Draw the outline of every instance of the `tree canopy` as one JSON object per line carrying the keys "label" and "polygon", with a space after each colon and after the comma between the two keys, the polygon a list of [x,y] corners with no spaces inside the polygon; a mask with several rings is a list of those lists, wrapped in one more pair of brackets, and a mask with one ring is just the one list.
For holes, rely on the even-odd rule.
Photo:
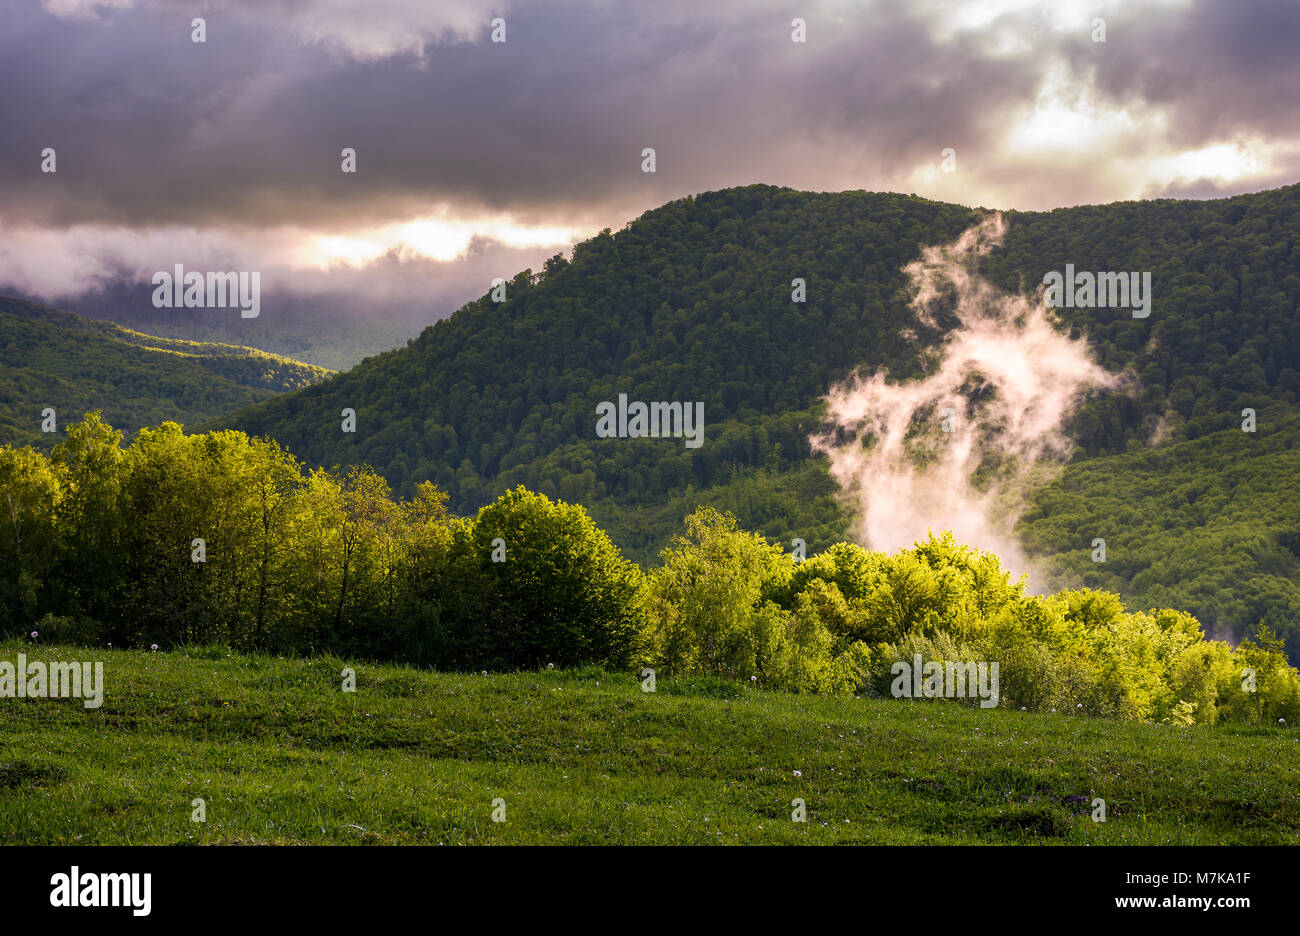
{"label": "tree canopy", "polygon": [[121,434],[91,413],[47,456],[32,448],[0,448],[0,628],[49,640],[122,646],[218,645],[283,653],[331,652],[461,670],[597,665],[631,672],[649,666],[669,677],[707,677],[796,692],[890,693],[894,665],[920,657],[928,664],[997,663],[1001,676],[997,704],[1178,724],[1300,718],[1300,678],[1267,626],[1236,648],[1207,638],[1195,616],[1165,607],[1129,612],[1117,594],[1088,587],[1035,596],[1004,570],[997,556],[939,534],[889,555],[841,541],[803,561],[714,508],[694,510],[648,574],[626,559],[583,508],[517,487],[467,518],[448,512],[446,494],[426,481],[411,498],[395,498],[387,481],[368,467],[306,469],[278,444],[230,430],[188,435],[175,422],[142,431],[124,448]]}

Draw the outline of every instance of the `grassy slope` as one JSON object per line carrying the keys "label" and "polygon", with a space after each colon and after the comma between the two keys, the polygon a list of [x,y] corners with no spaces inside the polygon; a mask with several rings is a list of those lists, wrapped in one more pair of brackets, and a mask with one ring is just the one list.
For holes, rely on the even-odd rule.
{"label": "grassy slope", "polygon": [[[746,689],[666,684],[648,695],[627,674],[542,672],[478,677],[359,664],[357,693],[340,692],[341,661],[234,657],[212,651],[149,654],[25,646],[30,659],[103,659],[108,690],[104,707],[90,712],[75,700],[0,700],[0,843],[909,843],[1300,843],[1300,737],[1294,729],[1175,728],[921,702],[801,697]],[[1094,792],[1108,802],[1108,822],[1096,825],[1068,796],[1090,798]],[[808,802],[808,823],[792,823],[789,803],[797,796]],[[190,821],[192,798],[206,798],[208,823]],[[496,796],[507,801],[506,823],[489,819]],[[23,645],[0,644],[0,659],[14,661]]]}

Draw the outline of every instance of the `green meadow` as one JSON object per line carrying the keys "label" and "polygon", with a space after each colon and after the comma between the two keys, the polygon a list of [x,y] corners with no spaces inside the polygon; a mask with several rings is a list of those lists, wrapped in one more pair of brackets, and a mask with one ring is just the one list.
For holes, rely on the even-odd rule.
{"label": "green meadow", "polygon": [[[309,660],[243,655],[207,648],[155,654],[12,642],[0,643],[0,660],[103,660],[106,689],[102,707],[87,710],[79,699],[0,699],[0,843],[7,844],[1133,844],[1300,844],[1300,733],[1293,727],[1171,726],[998,708],[985,710],[942,701],[798,695],[700,679],[659,680],[652,694],[630,675],[593,669],[479,675],[441,673],[322,657]],[[356,692],[342,691],[344,667],[356,671]],[[806,822],[791,821],[796,798],[806,803]],[[1092,821],[1094,799],[1105,800],[1106,821]],[[201,797],[206,821],[192,820]]]}

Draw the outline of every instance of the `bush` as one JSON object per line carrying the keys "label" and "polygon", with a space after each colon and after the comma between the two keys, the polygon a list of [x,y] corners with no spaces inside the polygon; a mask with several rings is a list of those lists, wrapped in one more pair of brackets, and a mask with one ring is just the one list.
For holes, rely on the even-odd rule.
{"label": "bush", "polygon": [[56,615],[47,613],[34,625],[33,630],[37,631],[42,642],[57,644],[68,644],[84,646],[98,646],[106,643],[105,630],[103,626],[85,616]]}
{"label": "bush", "polygon": [[535,668],[552,662],[557,668],[589,663],[624,669],[636,663],[644,624],[645,578],[638,566],[626,560],[581,506],[559,503],[520,487],[480,510],[475,522],[457,524],[451,537],[448,560],[443,570],[441,615],[429,627],[447,636],[446,654],[453,665],[472,668]]}

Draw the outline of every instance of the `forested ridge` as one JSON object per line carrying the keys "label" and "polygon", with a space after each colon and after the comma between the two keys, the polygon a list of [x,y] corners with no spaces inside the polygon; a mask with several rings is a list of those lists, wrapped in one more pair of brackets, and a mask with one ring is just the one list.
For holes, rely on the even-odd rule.
{"label": "forested ridge", "polygon": [[[1300,414],[1290,413],[1262,424],[1254,434],[1234,427],[1189,440],[1113,456],[1072,461],[1060,478],[1038,491],[1017,529],[1024,543],[1046,569],[1045,584],[1052,587],[1087,586],[1119,592],[1138,604],[1178,607],[1194,614],[1211,633],[1229,640],[1248,634],[1261,622],[1284,634],[1292,659],[1300,659]],[[1106,539],[1107,559],[1099,563],[1092,558],[1094,536]]]}
{"label": "forested ridge", "polygon": [[[808,456],[806,434],[816,423],[815,405],[834,380],[870,360],[903,375],[918,372],[917,351],[901,333],[913,324],[905,302],[892,301],[904,283],[901,268],[924,244],[952,238],[975,219],[968,209],[896,195],[819,195],[755,186],[680,200],[648,213],[615,235],[607,231],[575,247],[571,261],[556,256],[538,274],[525,270],[508,283],[506,303],[494,303],[488,294],[422,332],[404,348],[379,356],[312,390],[236,414],[223,423],[257,434],[269,434],[314,463],[372,463],[405,495],[418,480],[430,479],[449,492],[453,508],[470,511],[517,482],[572,501],[652,506],[689,487],[704,488],[730,479],[734,468],[770,466],[784,470]],[[691,452],[677,442],[626,440],[604,445],[594,435],[595,405],[623,393],[636,400],[703,401],[709,429],[705,446]],[[807,304],[790,303],[790,282],[803,276],[810,286]],[[347,406],[358,411],[356,434],[341,434],[338,415]]]}
{"label": "forested ridge", "polygon": [[[908,306],[903,267],[925,246],[949,241],[979,218],[981,212],[909,196],[861,192],[813,193],[756,185],[680,199],[649,212],[617,232],[607,231],[509,282],[504,304],[485,295],[398,348],[320,384],[214,421],[277,439],[312,465],[371,464],[405,497],[426,479],[448,492],[453,511],[469,513],[516,484],[586,506],[620,546],[644,564],[664,546],[681,517],[703,503],[731,511],[749,528],[786,543],[796,535],[818,550],[846,536],[847,521],[821,460],[811,458],[806,437],[820,422],[819,400],[831,385],[857,369],[887,369],[896,380],[916,377],[943,328],[920,327]],[[1003,289],[1031,293],[1049,270],[1150,270],[1155,284],[1153,310],[1145,320],[1114,309],[1060,308],[1056,313],[1069,329],[1084,334],[1106,368],[1136,373],[1138,389],[1100,395],[1081,407],[1069,425],[1078,445],[1063,485],[1094,459],[1089,479],[1105,475],[1106,457],[1237,430],[1246,406],[1260,413],[1255,448],[1292,444],[1300,349],[1296,307],[1300,299],[1300,185],[1213,201],[1158,200],[1008,214],[1006,242],[983,259],[980,271]],[[1113,557],[1105,572],[1059,561],[1057,581],[1098,580],[1143,603],[1171,594],[1227,635],[1245,637],[1262,618],[1286,633],[1292,653],[1300,653],[1295,543],[1300,526],[1286,501],[1234,500],[1234,527],[1206,531],[1214,517],[1165,499],[1153,515],[1160,474],[1171,466],[1132,456],[1113,470],[1139,473],[1145,482],[1110,485],[1107,525],[1124,544],[1142,523],[1143,550]],[[704,401],[706,444],[691,451],[678,439],[597,439],[595,405],[621,393],[634,400]],[[1097,524],[1079,504],[1047,494],[1023,526],[1039,554],[1076,554]],[[1234,490],[1230,462],[1213,458],[1207,485]],[[1224,536],[1253,543],[1222,562]],[[807,282],[807,302],[791,302],[791,281],[798,276]],[[342,409],[356,409],[357,432],[340,432]],[[1199,584],[1177,588],[1169,581],[1180,574]],[[1255,474],[1276,468],[1251,461]],[[1058,520],[1040,521],[1049,504]],[[1142,574],[1154,562],[1165,571]]]}
{"label": "forested ridge", "polygon": [[[54,406],[62,424],[95,407],[126,433],[170,419],[232,425],[274,439],[309,465],[373,465],[398,496],[411,499],[424,479],[446,492],[452,512],[468,515],[517,484],[586,508],[626,554],[648,567],[688,513],[712,505],[774,542],[802,538],[814,552],[845,538],[849,522],[822,460],[809,457],[808,433],[819,424],[821,395],[854,368],[887,368],[897,380],[917,376],[942,327],[921,327],[909,307],[903,268],[926,245],[952,240],[980,213],[909,196],[862,193],[817,194],[752,185],[676,201],[589,241],[508,283],[504,304],[484,296],[395,350],[314,385],[216,419],[245,400],[320,380],[323,370],[248,349],[156,338],[10,299],[0,306],[7,441],[47,447],[64,435],[39,432],[40,407]],[[1138,605],[1178,607],[1195,614],[1213,635],[1240,640],[1262,623],[1283,634],[1293,659],[1300,655],[1300,503],[1294,492],[1300,427],[1295,418],[1297,357],[1296,187],[1209,202],[1153,201],[1031,213],[1009,212],[1006,242],[983,259],[981,272],[1005,290],[1030,292],[1048,269],[1152,269],[1156,288],[1150,319],[1105,309],[1061,308],[1059,318],[1084,334],[1105,366],[1137,374],[1137,388],[1098,396],[1078,410],[1071,427],[1079,446],[1062,476],[1039,491],[1017,530],[1055,588],[1085,585],[1117,591]],[[597,439],[594,406],[621,393],[638,400],[704,401],[706,444],[691,450],[678,439]],[[1107,563],[1091,562],[1089,544],[1095,535],[1108,538]],[[1257,432],[1239,431],[1245,407],[1258,410]],[[343,408],[357,411],[357,432],[340,432]],[[807,303],[790,301],[795,276],[807,281]]]}
{"label": "forested ridge", "polygon": [[[808,456],[805,435],[818,401],[833,383],[859,367],[886,368],[900,380],[919,373],[918,347],[904,333],[919,330],[905,299],[902,269],[926,245],[949,241],[978,218],[971,210],[908,196],[856,192],[823,194],[754,185],[675,201],[575,247],[572,261],[556,256],[537,274],[525,270],[510,282],[504,304],[483,296],[398,349],[305,391],[240,412],[229,423],[274,437],[316,463],[372,463],[403,493],[425,478],[449,490],[453,506],[469,510],[518,481],[570,498],[649,505],[680,489],[715,485],[734,466],[788,465]],[[1005,288],[1032,290],[1046,272],[1072,261],[1078,269],[1151,270],[1156,286],[1154,312],[1145,320],[1107,309],[1061,308],[1060,319],[1086,333],[1104,365],[1116,370],[1131,364],[1142,378],[1142,396],[1111,395],[1084,408],[1075,426],[1080,447],[1089,455],[1120,451],[1164,416],[1175,439],[1234,425],[1241,406],[1295,401],[1300,354],[1295,318],[1300,293],[1300,186],[1215,201],[1153,201],[1030,213],[1010,212],[1008,242],[985,259],[985,273]],[[595,405],[622,392],[641,400],[703,400],[710,442],[697,452],[676,451],[672,443],[600,445],[593,432]],[[338,412],[346,406],[358,410],[358,433],[340,434]],[[807,279],[807,303],[791,303],[791,279]]]}

